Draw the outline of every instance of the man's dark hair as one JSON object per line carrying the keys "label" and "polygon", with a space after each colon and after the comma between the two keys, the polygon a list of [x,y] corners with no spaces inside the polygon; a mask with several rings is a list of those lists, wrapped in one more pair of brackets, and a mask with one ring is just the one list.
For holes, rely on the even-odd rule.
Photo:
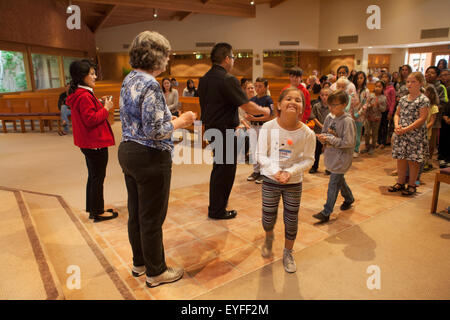
{"label": "man's dark hair", "polygon": [[430,69],[436,70],[435,71],[438,77],[440,75],[441,71],[438,67],[434,66],[431,66],[427,68],[425,72],[429,70]]}
{"label": "man's dark hair", "polygon": [[230,44],[226,43],[217,43],[213,48],[211,52],[211,60],[213,64],[221,64],[226,58],[226,57],[231,55],[232,51],[232,47]]}
{"label": "man's dark hair", "polygon": [[303,72],[301,68],[295,67],[293,68],[289,71],[289,75],[295,76],[297,77],[301,77],[303,74]]}
{"label": "man's dark hair", "polygon": [[268,80],[264,78],[260,77],[259,77],[254,81],[257,82],[263,83],[266,88],[267,88],[268,84]]}

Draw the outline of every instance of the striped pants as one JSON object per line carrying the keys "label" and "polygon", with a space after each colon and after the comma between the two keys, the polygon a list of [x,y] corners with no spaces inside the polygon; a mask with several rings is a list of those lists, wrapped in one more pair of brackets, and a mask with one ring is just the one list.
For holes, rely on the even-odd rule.
{"label": "striped pants", "polygon": [[266,232],[273,230],[276,222],[279,201],[281,196],[283,197],[283,204],[284,210],[283,210],[285,229],[285,238],[289,240],[295,240],[298,229],[298,215],[300,204],[302,188],[302,183],[290,184],[283,185],[273,180],[264,177],[262,188],[262,200],[263,204],[262,213],[262,223],[263,227]]}

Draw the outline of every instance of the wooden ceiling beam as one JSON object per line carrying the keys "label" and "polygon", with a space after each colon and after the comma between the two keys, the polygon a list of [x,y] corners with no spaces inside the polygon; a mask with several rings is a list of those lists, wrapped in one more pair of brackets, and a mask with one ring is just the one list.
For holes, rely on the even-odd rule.
{"label": "wooden ceiling beam", "polygon": [[112,5],[107,11],[103,18],[101,18],[97,25],[94,27],[93,28],[92,32],[94,33],[100,29],[111,16],[116,9],[117,9],[118,5]]}
{"label": "wooden ceiling beam", "polygon": [[273,8],[277,6],[286,1],[287,0],[272,0],[270,3],[270,8]]}
{"label": "wooden ceiling beam", "polygon": [[172,18],[172,20],[178,19],[176,20],[182,21],[192,14],[194,13],[192,12],[177,12]]}
{"label": "wooden ceiling beam", "polygon": [[248,4],[227,4],[223,1],[219,3],[211,2],[206,2],[187,0],[74,0],[73,3],[90,3],[127,6],[145,8],[153,8],[165,10],[190,12],[208,14],[223,15],[241,17],[252,18],[256,16],[256,11],[255,7]]}

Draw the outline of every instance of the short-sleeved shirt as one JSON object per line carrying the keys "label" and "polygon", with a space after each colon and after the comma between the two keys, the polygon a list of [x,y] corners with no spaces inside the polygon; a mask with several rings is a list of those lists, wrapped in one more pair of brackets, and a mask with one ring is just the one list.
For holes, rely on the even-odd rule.
{"label": "short-sleeved shirt", "polygon": [[240,124],[239,120],[238,107],[248,103],[249,101],[246,95],[242,89],[237,78],[230,74],[220,65],[214,64],[210,70],[199,80],[198,92],[201,110],[201,119],[206,128],[216,128],[220,129],[235,128]]}
{"label": "short-sleeved shirt", "polygon": [[[253,97],[249,100],[262,107],[266,107],[270,109],[270,113],[271,115],[273,114],[273,110],[274,104],[272,98],[268,95],[266,95],[261,97],[255,96]],[[251,121],[251,124],[256,125],[263,125],[265,121]],[[264,115],[254,115],[254,117],[261,117]]]}

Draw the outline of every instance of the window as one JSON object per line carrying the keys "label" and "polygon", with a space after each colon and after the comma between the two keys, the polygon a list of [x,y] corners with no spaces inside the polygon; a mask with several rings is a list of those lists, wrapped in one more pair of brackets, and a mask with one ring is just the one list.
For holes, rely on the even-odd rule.
{"label": "window", "polygon": [[27,82],[25,69],[24,56],[22,52],[6,51],[0,50],[0,92],[12,92],[23,91],[28,90],[28,86]]}
{"label": "window", "polygon": [[60,74],[59,62],[57,56],[41,54],[31,54],[32,58],[36,89],[42,89],[57,88],[61,87]]}
{"label": "window", "polygon": [[63,60],[64,76],[65,77],[64,82],[65,84],[70,82],[71,81],[70,70],[70,65],[73,61],[81,59],[79,58],[71,57],[67,57],[63,56]]}

